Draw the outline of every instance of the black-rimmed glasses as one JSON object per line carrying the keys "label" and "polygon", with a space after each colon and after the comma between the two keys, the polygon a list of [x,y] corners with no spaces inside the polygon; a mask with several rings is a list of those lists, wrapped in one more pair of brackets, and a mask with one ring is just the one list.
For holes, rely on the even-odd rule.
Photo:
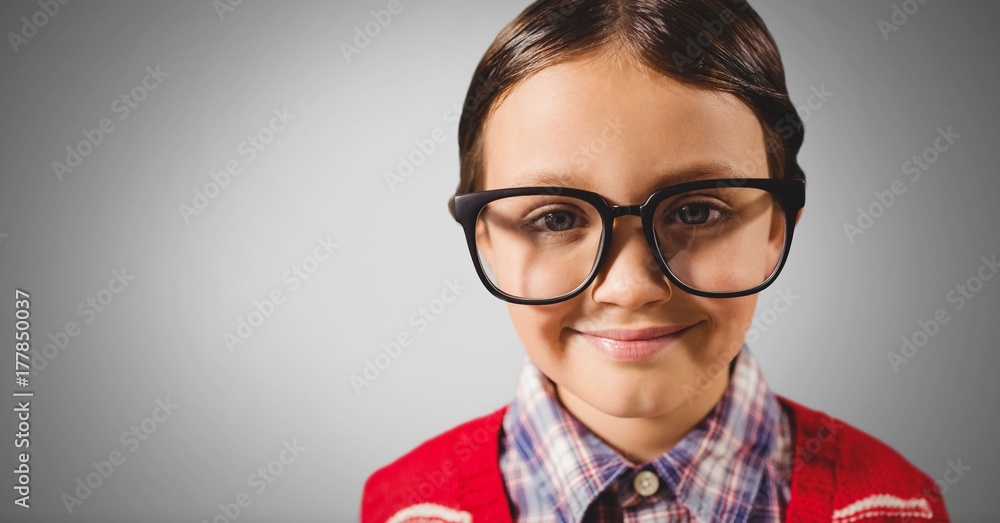
{"label": "black-rimmed glasses", "polygon": [[640,216],[647,243],[662,273],[677,287],[696,296],[723,298],[743,296],[759,292],[772,283],[783,266],[789,251],[797,213],[805,204],[805,180],[730,178],[687,182],[656,190],[643,205],[612,206],[598,193],[573,188],[553,187],[516,187],[457,195],[454,199],[455,219],[463,226],[473,262],[482,282],[493,295],[511,303],[539,305],[552,304],[577,296],[592,283],[608,255],[614,219],[625,216]]}

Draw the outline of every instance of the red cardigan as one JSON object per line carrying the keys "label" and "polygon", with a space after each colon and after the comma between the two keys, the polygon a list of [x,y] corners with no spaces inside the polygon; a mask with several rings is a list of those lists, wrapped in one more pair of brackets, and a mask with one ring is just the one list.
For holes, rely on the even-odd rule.
{"label": "red cardigan", "polygon": [[[787,521],[850,523],[857,522],[896,521],[949,522],[941,494],[935,482],[891,448],[873,437],[823,413],[809,409],[779,395],[778,400],[789,413],[795,440],[790,502],[787,508]],[[427,441],[399,459],[372,474],[365,484],[361,513],[362,523],[455,523],[512,522],[500,468],[498,451],[501,423],[506,410],[505,406],[491,414],[469,421]]]}

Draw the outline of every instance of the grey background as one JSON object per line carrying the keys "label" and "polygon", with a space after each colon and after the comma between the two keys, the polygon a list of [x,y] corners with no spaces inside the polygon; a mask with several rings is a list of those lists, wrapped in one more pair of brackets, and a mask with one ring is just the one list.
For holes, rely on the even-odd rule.
{"label": "grey background", "polygon": [[[253,500],[238,521],[346,521],[356,519],[363,481],[370,473],[434,434],[510,401],[523,352],[502,303],[489,295],[477,281],[459,228],[445,208],[458,176],[456,129],[444,112],[460,105],[475,65],[496,32],[530,2],[411,1],[348,63],[341,48],[389,2],[245,2],[219,17],[211,2],[69,2],[15,52],[8,35],[0,45],[2,172],[0,191],[0,333],[6,402],[0,415],[0,467],[14,468],[14,390],[31,390],[31,510],[14,507],[8,472],[0,508],[3,521],[211,521],[243,491]],[[990,281],[958,312],[945,297],[998,251],[997,92],[1000,7],[994,2],[929,1],[885,40],[877,24],[904,2],[753,2],[779,42],[796,106],[808,104],[812,87],[834,93],[806,117],[806,139],[801,158],[809,182],[806,207],[785,272],[757,304],[764,328],[750,342],[774,391],[835,415],[884,440],[933,477],[943,481],[950,461],[972,467],[945,494],[955,521],[986,521],[994,510],[1000,463],[997,447],[1000,277]],[[31,332],[37,350],[72,320],[82,331],[21,389],[14,383],[14,289],[31,293]],[[938,129],[950,127],[961,137],[862,234],[851,242],[843,230],[895,180],[905,178],[904,163],[933,145]],[[230,352],[222,338],[276,288],[287,297],[249,339]],[[178,208],[231,160],[243,171],[188,224]],[[51,166],[106,117],[116,128],[61,182]],[[448,137],[406,181],[390,190],[383,175],[439,128]],[[951,319],[896,373],[888,357],[941,307]],[[62,499],[116,449],[125,459],[69,516]],[[350,381],[404,330],[414,341],[358,395]],[[275,107],[295,116],[251,164],[236,147],[267,124]],[[136,279],[88,324],[77,310],[122,268]],[[169,75],[122,121],[111,105],[157,65]],[[319,236],[340,245],[294,292],[281,275],[313,253]],[[409,319],[455,279],[468,288],[422,332]],[[132,452],[120,435],[145,419],[167,398],[179,407]],[[36,2],[10,2],[0,6],[0,30],[16,33],[40,8]],[[282,472],[258,494],[247,479],[268,464]],[[798,297],[785,312],[768,311],[781,288]],[[294,461],[277,467],[284,441],[306,448]]]}

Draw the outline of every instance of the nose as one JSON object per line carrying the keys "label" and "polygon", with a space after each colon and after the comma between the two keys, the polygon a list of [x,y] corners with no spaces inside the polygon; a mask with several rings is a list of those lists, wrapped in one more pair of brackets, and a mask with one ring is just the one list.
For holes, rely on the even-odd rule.
{"label": "nose", "polygon": [[616,305],[631,310],[636,310],[653,303],[660,303],[668,301],[672,294],[672,287],[661,270],[651,251],[638,216],[620,216],[615,222],[611,231],[609,251],[596,277],[591,291],[593,298],[596,302]]}

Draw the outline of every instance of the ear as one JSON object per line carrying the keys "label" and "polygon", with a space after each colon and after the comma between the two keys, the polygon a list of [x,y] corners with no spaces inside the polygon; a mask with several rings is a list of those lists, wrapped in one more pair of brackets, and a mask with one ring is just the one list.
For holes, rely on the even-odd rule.
{"label": "ear", "polygon": [[799,221],[801,218],[804,208],[805,207],[801,208],[797,211],[797,212],[795,220],[795,225],[797,226]]}

